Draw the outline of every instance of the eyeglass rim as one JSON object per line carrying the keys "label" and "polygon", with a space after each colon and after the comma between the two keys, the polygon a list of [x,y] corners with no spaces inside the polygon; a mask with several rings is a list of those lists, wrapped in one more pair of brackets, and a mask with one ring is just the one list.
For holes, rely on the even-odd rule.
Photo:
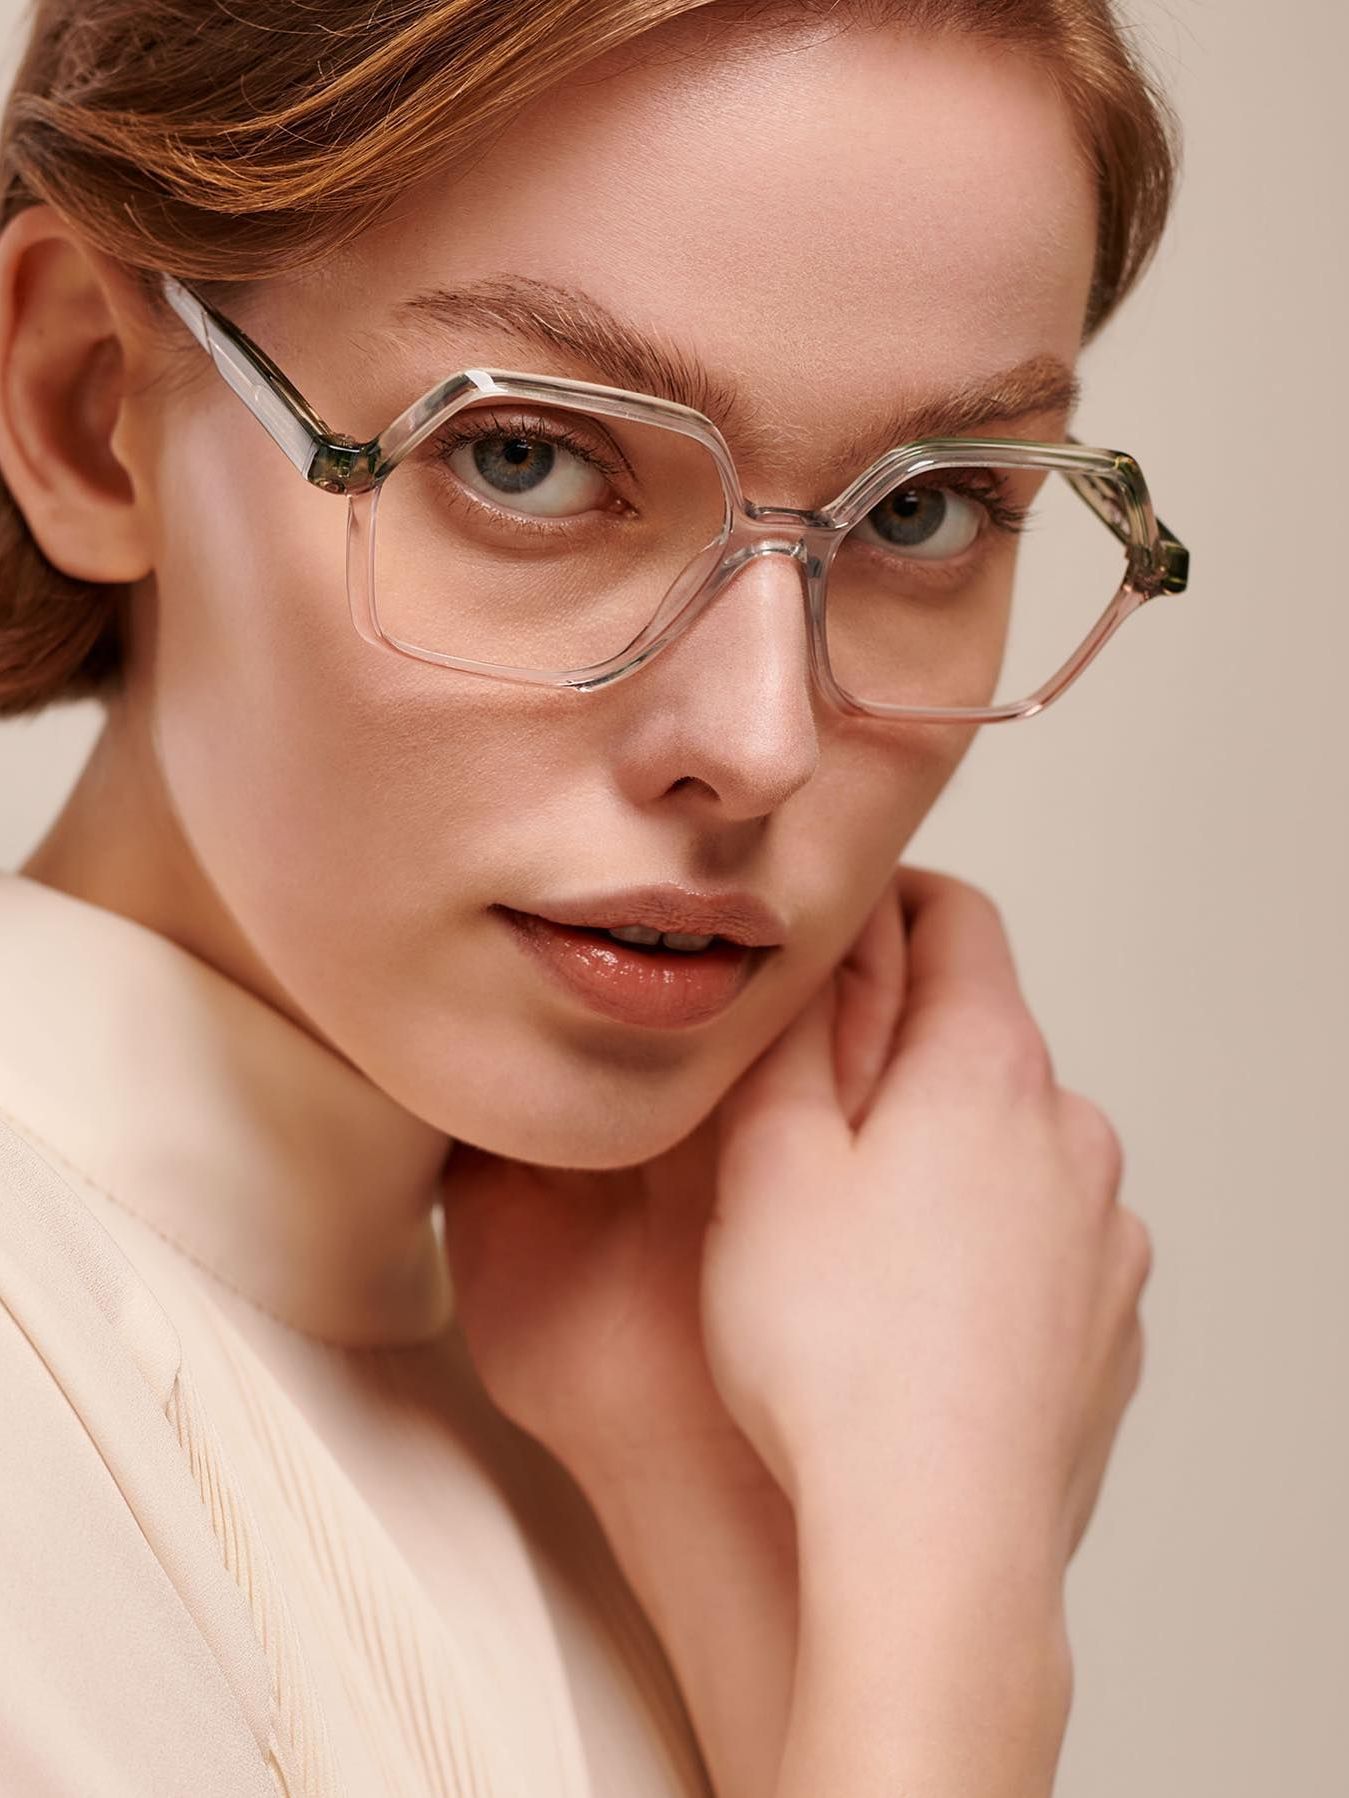
{"label": "eyeglass rim", "polygon": [[[351,500],[350,542],[361,536],[357,500],[373,501],[385,479],[430,433],[475,399],[497,396],[574,405],[597,415],[622,417],[675,430],[702,443],[716,461],[729,502],[741,519],[763,509],[825,536],[842,536],[898,478],[969,463],[1045,468],[1061,473],[1105,528],[1126,548],[1126,575],[1121,587],[1072,656],[1034,693],[1013,704],[980,708],[922,708],[861,701],[839,688],[817,657],[817,677],[836,704],[861,714],[898,719],[993,722],[1034,715],[1073,682],[1131,610],[1162,593],[1182,593],[1188,585],[1189,551],[1155,512],[1142,468],[1129,453],[1087,445],[1070,435],[1056,443],[994,438],[930,438],[892,447],[852,481],[833,501],[809,514],[794,508],[757,508],[746,500],[732,453],[715,424],[702,413],[672,401],[569,378],[476,367],[445,376],[398,414],[380,434],[363,441],[332,430],[281,368],[244,331],[177,277],[163,272],[159,282],[164,299],[209,356],[220,374],[311,486]],[[402,643],[381,630],[372,590],[360,601],[350,593],[354,621],[364,637],[415,659],[510,680],[591,690],[637,670],[692,620],[679,611],[680,628],[644,648],[645,631],[621,655],[591,669],[566,671],[523,670],[453,658]],[[373,527],[373,505],[360,507],[367,532]]]}

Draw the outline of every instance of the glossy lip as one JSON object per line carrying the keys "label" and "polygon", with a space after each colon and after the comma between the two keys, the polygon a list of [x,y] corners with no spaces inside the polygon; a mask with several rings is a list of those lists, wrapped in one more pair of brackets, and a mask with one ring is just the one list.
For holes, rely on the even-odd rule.
{"label": "glossy lip", "polygon": [[744,891],[701,892],[669,883],[534,904],[526,912],[556,924],[600,931],[636,925],[664,932],[718,937],[745,948],[764,949],[780,946],[786,938],[786,925],[770,905]]}
{"label": "glossy lip", "polygon": [[644,950],[606,936],[596,927],[559,923],[535,914],[499,907],[495,909],[531,958],[553,980],[592,1011],[626,1025],[659,1030],[685,1029],[710,1022],[735,1000],[758,969],[776,952],[773,947],[751,948],[721,939],[702,951]]}

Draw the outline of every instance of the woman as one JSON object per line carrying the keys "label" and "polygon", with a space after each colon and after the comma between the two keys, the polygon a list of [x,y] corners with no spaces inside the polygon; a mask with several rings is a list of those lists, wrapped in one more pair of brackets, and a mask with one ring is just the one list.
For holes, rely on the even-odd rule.
{"label": "woman", "polygon": [[[779,6],[421,0],[390,9],[91,0],[39,6],[8,110],[0,292],[0,463],[7,491],[0,694],[9,713],[97,691],[108,725],[61,818],[0,898],[6,1420],[3,1789],[21,1794],[613,1794],[1047,1793],[1070,1701],[1061,1588],[1138,1371],[1147,1232],[1117,1200],[1120,1148],[1098,1109],[1057,1086],[990,902],[962,884],[895,864],[982,723],[1027,716],[1065,688],[1135,604],[1184,583],[1184,552],[1155,519],[1136,464],[1069,441],[1076,354],[1137,278],[1163,225],[1172,177],[1166,121],[1102,2]],[[1101,558],[1049,638],[1022,635],[1030,518],[1063,496]]]}

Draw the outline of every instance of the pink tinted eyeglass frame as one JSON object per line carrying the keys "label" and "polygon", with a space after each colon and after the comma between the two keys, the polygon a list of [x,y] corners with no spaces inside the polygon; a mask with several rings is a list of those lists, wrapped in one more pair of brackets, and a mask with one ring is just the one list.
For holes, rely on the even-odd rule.
{"label": "pink tinted eyeglass frame", "polygon": [[[982,724],[1032,716],[1059,697],[1081,674],[1127,617],[1150,597],[1186,590],[1189,552],[1154,514],[1143,471],[1130,455],[1066,440],[1057,444],[987,438],[930,438],[887,451],[829,504],[815,511],[757,505],[745,498],[730,450],[712,420],[675,402],[582,381],[477,367],[450,374],[412,403],[377,437],[363,442],[332,431],[278,366],[247,335],[180,280],[163,274],[162,293],[220,373],[307,481],[321,490],[348,497],[347,584],[352,623],[366,641],[415,659],[502,680],[591,691],[635,673],[686,629],[749,559],[773,552],[795,559],[805,582],[811,674],[822,693],[844,712],[895,720]],[[456,412],[484,397],[505,397],[668,428],[702,443],[718,467],[727,504],[721,537],[688,563],[647,625],[618,655],[583,670],[555,671],[473,662],[412,645],[388,634],[380,624],[374,576],[374,546],[379,488],[399,463]],[[991,707],[917,707],[860,700],[838,685],[829,662],[825,632],[828,570],[839,541],[898,481],[964,465],[1041,469],[1064,475],[1091,512],[1125,548],[1125,572],[1120,587],[1076,650],[1041,687],[1021,701]]]}

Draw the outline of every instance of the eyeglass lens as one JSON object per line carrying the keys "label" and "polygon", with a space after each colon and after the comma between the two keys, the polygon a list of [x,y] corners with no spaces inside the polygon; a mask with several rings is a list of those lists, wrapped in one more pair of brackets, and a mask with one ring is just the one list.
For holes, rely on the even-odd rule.
{"label": "eyeglass lens", "polygon": [[[703,443],[665,427],[495,396],[458,411],[389,474],[379,493],[374,539],[374,593],[383,631],[407,647],[473,662],[558,673],[585,670],[618,656],[715,564],[726,525],[726,502],[718,466]],[[1086,636],[1124,579],[1125,555],[1059,473],[1043,469],[960,466],[899,479],[837,543],[829,566],[826,635],[829,663],[841,689],[863,703],[943,707],[999,705],[1024,699],[1059,669]]]}

